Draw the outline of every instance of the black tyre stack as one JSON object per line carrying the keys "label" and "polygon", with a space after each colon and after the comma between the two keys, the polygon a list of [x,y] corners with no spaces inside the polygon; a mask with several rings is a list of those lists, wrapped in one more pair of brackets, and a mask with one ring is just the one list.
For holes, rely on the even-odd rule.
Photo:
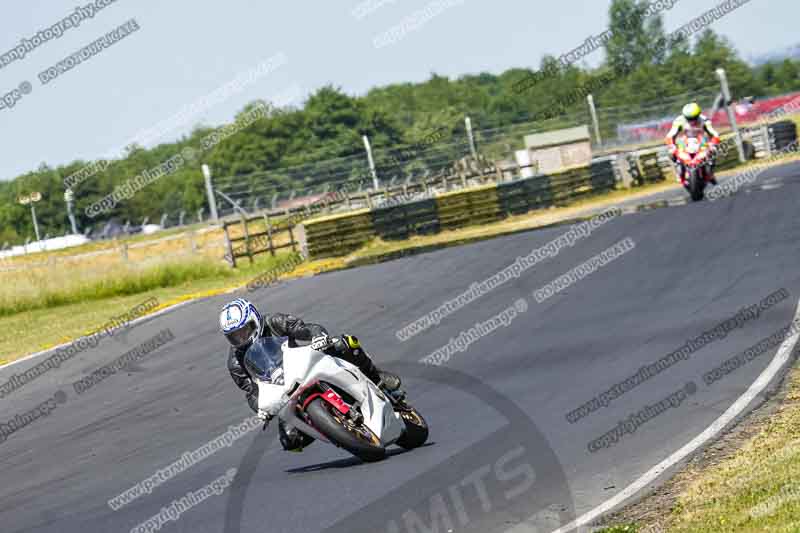
{"label": "black tyre stack", "polygon": [[774,123],[769,126],[769,134],[772,151],[781,151],[796,142],[798,137],[797,132],[797,127],[796,123],[790,120],[785,120]]}

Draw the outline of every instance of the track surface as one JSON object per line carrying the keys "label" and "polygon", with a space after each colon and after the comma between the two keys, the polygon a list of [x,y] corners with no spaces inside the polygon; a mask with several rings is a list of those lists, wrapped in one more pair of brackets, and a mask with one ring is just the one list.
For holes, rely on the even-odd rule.
{"label": "track surface", "polygon": [[[441,324],[401,343],[394,331],[511,263],[516,257],[566,232],[566,227],[536,231],[407,258],[383,264],[298,280],[249,295],[264,311],[287,311],[326,325],[333,332],[355,332],[380,363],[414,363],[478,321],[486,320],[525,296],[530,304],[526,313],[451,358],[434,380],[419,372],[406,379],[411,398],[431,423],[431,445],[412,452],[395,454],[383,463],[364,465],[325,443],[315,443],[299,455],[280,452],[275,427],[249,434],[118,511],[110,510],[107,500],[202,445],[251,414],[225,369],[226,341],[217,333],[216,316],[226,297],[200,301],[144,323],[49,372],[2,400],[0,423],[31,409],[61,389],[68,399],[47,417],[35,421],[0,444],[0,529],[5,532],[47,532],[128,531],[180,497],[213,481],[232,467],[242,467],[232,488],[185,512],[178,522],[163,525],[162,531],[225,532],[412,531],[445,531],[448,518],[461,531],[503,531],[530,515],[538,507],[581,513],[604,501],[702,431],[740,395],[771,360],[775,348],[713,385],[703,384],[702,374],[790,322],[800,297],[799,164],[770,169],[752,186],[727,199],[624,215],[595,231],[591,236],[443,320]],[[781,287],[791,296],[761,315],[578,422],[569,424],[564,415],[604,390]],[[536,466],[536,502],[507,492],[525,476],[500,485],[497,462],[514,448],[512,438],[534,438],[527,430],[499,438],[493,432],[526,426],[540,432],[526,451],[532,457],[547,457],[549,447],[559,458],[550,470]],[[590,454],[586,446],[631,413],[661,400],[693,380],[698,392],[607,449]],[[542,304],[536,303],[530,293],[620,240],[631,237],[637,248]],[[173,332],[176,340],[79,396],[71,384],[166,328]],[[546,494],[565,474],[575,506],[561,495]],[[0,370],[0,383],[37,363],[41,358]],[[499,393],[508,403],[505,407],[489,406],[477,388]],[[559,524],[542,513],[539,524],[516,531],[549,531]],[[463,481],[470,469],[481,474],[490,494],[481,499],[478,482]],[[529,415],[527,423],[506,419],[521,413]],[[463,503],[459,508],[452,487],[459,485]],[[655,199],[681,198],[677,190]],[[761,183],[781,185],[762,190]]]}

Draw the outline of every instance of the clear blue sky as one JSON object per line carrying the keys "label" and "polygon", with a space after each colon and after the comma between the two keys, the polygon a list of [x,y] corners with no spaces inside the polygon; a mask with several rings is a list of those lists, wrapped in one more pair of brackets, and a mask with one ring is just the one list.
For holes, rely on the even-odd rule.
{"label": "clear blue sky", "polygon": [[[608,0],[513,1],[509,0],[446,0],[453,5],[395,44],[375,49],[373,39],[432,0],[371,0],[379,8],[359,20],[352,11],[365,0],[272,2],[245,0],[208,1],[200,0],[118,0],[90,19],[0,70],[0,96],[28,80],[34,89],[11,109],[0,110],[0,179],[6,180],[33,169],[44,161],[53,166],[79,158],[94,159],[181,111],[186,106],[281,51],[286,54],[287,64],[230,98],[193,117],[191,121],[154,142],[172,141],[198,124],[214,125],[228,121],[249,101],[278,94],[295,85],[307,93],[330,82],[353,94],[362,94],[372,87],[398,82],[426,80],[432,72],[453,77],[468,73],[499,73],[511,67],[537,67],[543,54],[559,55],[580,45],[590,35],[596,35],[607,29]],[[715,30],[731,39],[745,58],[798,43],[796,24],[787,22],[800,20],[800,4],[795,0],[754,0],[713,25]],[[29,0],[4,3],[0,20],[0,55],[24,38],[48,27],[91,0]],[[36,74],[134,17],[142,29],[44,86]],[[680,0],[665,16],[667,30],[675,29],[718,3],[710,0]],[[602,49],[585,59],[591,66],[602,60]]]}

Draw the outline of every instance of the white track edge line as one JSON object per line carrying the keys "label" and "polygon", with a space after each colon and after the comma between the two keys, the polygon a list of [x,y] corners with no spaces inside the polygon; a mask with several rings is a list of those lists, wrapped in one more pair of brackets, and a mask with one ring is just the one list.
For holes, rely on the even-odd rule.
{"label": "white track edge line", "polygon": [[[788,361],[800,337],[800,331],[783,341],[774,358],[753,383],[728,409],[707,428],[684,446],[653,467],[617,494],[564,526],[552,531],[551,533],[566,533],[591,522],[633,496],[651,483],[665,471],[684,459],[695,451],[716,435],[733,420],[743,412],[755,397],[763,391],[781,370]],[[800,318],[800,300],[798,304],[793,320]]]}

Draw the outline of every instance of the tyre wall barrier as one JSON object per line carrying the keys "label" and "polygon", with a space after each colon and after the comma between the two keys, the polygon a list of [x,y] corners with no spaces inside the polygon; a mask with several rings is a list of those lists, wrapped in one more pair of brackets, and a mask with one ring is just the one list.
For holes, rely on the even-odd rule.
{"label": "tyre wall barrier", "polygon": [[312,259],[347,255],[378,237],[387,240],[407,239],[415,235],[430,235],[445,230],[453,230],[471,226],[489,224],[513,215],[520,215],[534,210],[564,205],[581,198],[613,190],[617,182],[612,158],[588,166],[570,169],[562,172],[479,186],[467,189],[439,194],[434,197],[374,209],[321,217],[304,221],[298,237],[305,257]]}

